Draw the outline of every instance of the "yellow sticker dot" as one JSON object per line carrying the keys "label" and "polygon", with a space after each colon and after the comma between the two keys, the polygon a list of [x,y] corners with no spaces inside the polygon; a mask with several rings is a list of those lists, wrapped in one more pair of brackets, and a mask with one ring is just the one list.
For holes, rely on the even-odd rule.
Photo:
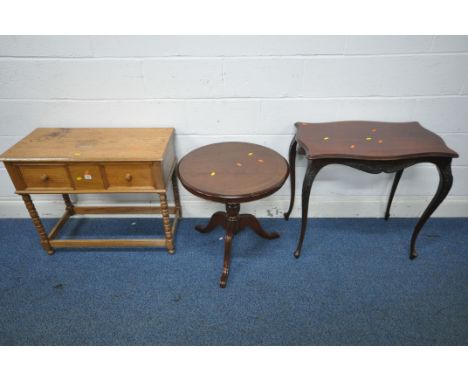
{"label": "yellow sticker dot", "polygon": [[253,156],[253,152],[249,152],[248,155],[249,156]]}
{"label": "yellow sticker dot", "polygon": [[80,181],[83,179],[81,178],[83,177],[79,176],[75,178],[77,179],[76,180]]}
{"label": "yellow sticker dot", "polygon": [[210,176],[215,176],[216,174],[216,172],[214,171],[210,173]]}
{"label": "yellow sticker dot", "polygon": [[323,138],[323,140],[328,141],[329,139],[329,137],[327,136]]}
{"label": "yellow sticker dot", "polygon": [[258,159],[257,162],[262,163],[264,163],[264,160],[262,159]]}
{"label": "yellow sticker dot", "polygon": [[242,167],[242,163],[238,162],[236,164],[237,167]]}
{"label": "yellow sticker dot", "polygon": [[382,144],[383,142],[383,141],[381,138],[379,141],[378,139],[378,144]]}
{"label": "yellow sticker dot", "polygon": [[368,137],[367,136],[366,141],[371,141],[372,139],[372,137]]}
{"label": "yellow sticker dot", "polygon": [[75,152],[74,154],[75,156],[79,156],[82,154],[78,152]]}

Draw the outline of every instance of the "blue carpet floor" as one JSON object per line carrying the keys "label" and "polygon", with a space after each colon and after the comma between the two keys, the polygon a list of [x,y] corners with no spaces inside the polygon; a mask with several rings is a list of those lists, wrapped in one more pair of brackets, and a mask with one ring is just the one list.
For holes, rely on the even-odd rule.
{"label": "blue carpet floor", "polygon": [[[409,240],[416,219],[311,219],[301,258],[296,260],[292,255],[299,232],[299,220],[262,219],[265,229],[280,231],[282,238],[272,241],[263,240],[247,229],[235,237],[230,275],[226,289],[219,289],[218,282],[222,267],[223,245],[221,228],[203,236],[192,228],[207,219],[185,219],[180,222],[176,238],[177,253],[171,257],[162,249],[58,249],[54,256],[48,257],[40,246],[32,221],[25,219],[0,219],[0,345],[468,345],[468,219],[431,219],[421,233],[418,243],[420,257],[413,262],[408,259]],[[71,219],[60,237],[75,235],[87,237],[120,236],[146,237],[154,233],[162,233],[162,221],[153,219]],[[46,220],[49,229],[55,220]]]}

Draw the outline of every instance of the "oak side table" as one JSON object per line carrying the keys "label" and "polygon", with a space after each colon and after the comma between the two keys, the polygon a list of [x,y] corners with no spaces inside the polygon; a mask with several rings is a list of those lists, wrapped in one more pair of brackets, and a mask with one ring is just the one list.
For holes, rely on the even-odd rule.
{"label": "oak side table", "polygon": [[[39,235],[42,247],[51,256],[56,248],[65,247],[166,247],[168,252],[172,254],[175,250],[173,238],[178,220],[181,216],[181,209],[175,173],[176,161],[174,146],[174,129],[170,128],[38,128],[0,156],[4,163],[18,194],[22,197]],[[165,238],[143,239],[73,239],[67,240],[55,239],[60,229],[72,215],[85,214],[158,214],[162,214]],[[159,195],[160,205],[156,207],[150,206],[74,206],[68,194],[90,194],[92,193],[154,193]],[[45,231],[31,198],[30,194],[62,194],[65,204],[65,212],[49,233]],[[169,207],[167,201],[167,190],[172,178],[175,206]],[[170,213],[175,216],[171,227]]]}
{"label": "oak side table", "polygon": [[194,227],[201,233],[208,233],[218,226],[222,226],[226,232],[224,239],[224,261],[223,272],[220,279],[220,287],[225,288],[229,271],[233,236],[246,227],[250,227],[255,233],[264,238],[269,239],[279,238],[279,234],[275,232],[269,233],[264,231],[256,217],[250,214],[239,214],[241,203],[258,200],[274,193],[283,185],[288,175],[288,166],[286,161],[280,154],[264,146],[241,142],[225,142],[204,146],[191,152],[181,159],[178,166],[178,176],[184,187],[193,194],[205,199],[225,204],[227,212],[219,211],[213,214],[209,222],[205,227],[199,226]]}
{"label": "oak side table", "polygon": [[308,164],[303,183],[302,194],[302,217],[300,237],[294,255],[297,259],[300,255],[306,229],[309,200],[312,184],[315,178],[321,169],[330,164],[340,164],[355,168],[370,173],[377,174],[382,172],[389,173],[396,173],[391,190],[384,219],[389,219],[391,204],[398,184],[405,168],[409,167],[418,163],[427,162],[435,165],[439,173],[439,185],[435,195],[415,226],[411,239],[410,250],[410,259],[414,259],[417,255],[415,244],[418,234],[428,219],[449,193],[453,181],[451,169],[452,158],[459,157],[457,153],[446,146],[441,137],[422,127],[418,122],[394,123],[363,121],[345,121],[325,123],[305,123],[299,122],[295,124],[297,131],[291,143],[289,151],[289,162],[291,177],[291,197],[289,209],[284,215],[287,221],[294,205],[295,183],[295,161],[297,148],[299,144],[299,152],[306,155]]}

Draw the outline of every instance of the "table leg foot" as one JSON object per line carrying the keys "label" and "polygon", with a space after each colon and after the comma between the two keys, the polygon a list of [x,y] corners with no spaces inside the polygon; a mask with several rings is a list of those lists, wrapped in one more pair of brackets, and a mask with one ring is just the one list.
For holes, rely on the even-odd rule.
{"label": "table leg foot", "polygon": [[294,253],[294,256],[296,259],[300,257],[301,253],[300,250],[296,250]]}
{"label": "table leg foot", "polygon": [[221,288],[225,288],[227,284],[228,272],[222,274],[220,280],[220,284],[219,284]]}
{"label": "table leg foot", "polygon": [[418,254],[415,249],[412,249],[410,252],[409,259],[412,260],[416,259],[418,255]]}

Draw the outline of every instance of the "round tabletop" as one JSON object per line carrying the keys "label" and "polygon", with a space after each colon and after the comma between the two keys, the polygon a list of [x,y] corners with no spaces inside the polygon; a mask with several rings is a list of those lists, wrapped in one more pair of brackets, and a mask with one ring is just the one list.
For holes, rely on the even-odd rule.
{"label": "round tabletop", "polygon": [[262,198],[275,192],[283,185],[288,176],[288,165],[285,159],[275,151],[260,145],[241,142],[225,142],[204,146],[191,152],[181,159],[178,166],[178,176],[184,187],[192,193],[203,198],[224,203],[228,202],[235,203],[250,201]]}

